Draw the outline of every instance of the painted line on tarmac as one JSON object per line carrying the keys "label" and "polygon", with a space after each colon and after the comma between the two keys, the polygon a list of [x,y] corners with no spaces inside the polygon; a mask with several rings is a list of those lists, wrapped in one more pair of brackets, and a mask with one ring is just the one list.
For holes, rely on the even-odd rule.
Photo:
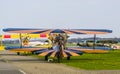
{"label": "painted line on tarmac", "polygon": [[20,72],[24,74],[28,74],[23,71],[23,70],[19,69]]}

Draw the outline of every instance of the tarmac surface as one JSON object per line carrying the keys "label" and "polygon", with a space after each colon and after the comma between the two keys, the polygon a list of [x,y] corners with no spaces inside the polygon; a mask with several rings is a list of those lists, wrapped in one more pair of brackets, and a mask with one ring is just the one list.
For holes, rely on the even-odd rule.
{"label": "tarmac surface", "polygon": [[41,59],[35,57],[29,56],[20,56],[16,55],[16,53],[8,51],[0,51],[0,74],[120,74],[120,70],[84,70],[71,67],[69,67],[65,65],[57,63],[49,63]]}
{"label": "tarmac surface", "polygon": [[0,61],[0,74],[24,74],[20,71],[22,70],[17,69],[13,66],[11,65]]}
{"label": "tarmac surface", "polygon": [[21,72],[23,71],[14,66],[6,62],[6,60],[0,58],[0,74],[24,74]]}

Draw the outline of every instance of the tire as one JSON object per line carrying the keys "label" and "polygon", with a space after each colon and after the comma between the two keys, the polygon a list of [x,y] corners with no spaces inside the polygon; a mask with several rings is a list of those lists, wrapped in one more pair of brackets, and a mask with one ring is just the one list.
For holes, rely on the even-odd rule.
{"label": "tire", "polygon": [[20,52],[17,52],[17,55],[20,55]]}
{"label": "tire", "polygon": [[34,51],[31,52],[33,56],[34,52]]}
{"label": "tire", "polygon": [[48,56],[45,56],[45,61],[49,60],[48,59]]}
{"label": "tire", "polygon": [[68,55],[67,60],[70,60],[70,56],[69,57]]}
{"label": "tire", "polygon": [[61,59],[59,55],[58,55],[57,59],[58,57],[58,63],[62,62],[61,61]]}

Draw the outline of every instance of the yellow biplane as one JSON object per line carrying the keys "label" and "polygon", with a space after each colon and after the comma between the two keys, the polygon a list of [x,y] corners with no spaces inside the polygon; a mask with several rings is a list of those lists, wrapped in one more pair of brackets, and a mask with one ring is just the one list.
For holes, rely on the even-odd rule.
{"label": "yellow biplane", "polygon": [[[13,50],[17,50],[30,51],[35,53],[39,55],[40,56],[45,56],[45,60],[48,60],[48,57],[56,57],[58,58],[58,62],[60,62],[60,61],[63,57],[67,57],[68,61],[70,58],[70,56],[77,56],[81,55],[85,52],[94,52],[94,53],[98,52],[102,53],[104,52],[108,52],[105,50],[97,49],[95,46],[95,42],[93,43],[93,47],[92,49],[86,48],[72,48],[66,47],[66,45],[68,38],[68,34],[93,34],[94,36],[94,42],[96,38],[96,34],[105,34],[112,33],[112,30],[100,29],[36,29],[20,28],[7,28],[2,30],[5,32],[14,33],[19,33],[19,37],[22,43],[23,42],[23,43],[26,42],[25,45],[27,45],[27,41],[23,41],[22,39],[22,34],[29,34],[33,35],[30,37],[34,37],[34,33],[36,38],[37,34],[44,34],[48,34],[49,37],[48,37],[52,44],[52,47],[50,48],[26,48],[22,47],[23,44],[21,43],[21,47],[19,48],[11,49]],[[45,35],[41,35],[43,36]],[[15,37],[14,35],[13,37]]]}

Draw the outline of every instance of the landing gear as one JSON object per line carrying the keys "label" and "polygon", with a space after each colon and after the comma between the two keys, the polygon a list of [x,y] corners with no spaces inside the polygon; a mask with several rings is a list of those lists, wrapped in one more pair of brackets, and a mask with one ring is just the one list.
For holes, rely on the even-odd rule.
{"label": "landing gear", "polygon": [[57,57],[58,61],[58,63],[60,63],[62,59],[61,55],[60,57],[60,52]]}
{"label": "landing gear", "polygon": [[48,59],[48,56],[45,56],[45,61],[49,60]]}
{"label": "landing gear", "polygon": [[62,62],[61,61],[60,57],[58,55],[58,63]]}
{"label": "landing gear", "polygon": [[20,52],[17,52],[17,55],[20,55]]}
{"label": "landing gear", "polygon": [[31,53],[33,54],[31,55],[35,54],[33,50]]}
{"label": "landing gear", "polygon": [[70,56],[69,57],[68,55],[67,60],[70,60]]}

